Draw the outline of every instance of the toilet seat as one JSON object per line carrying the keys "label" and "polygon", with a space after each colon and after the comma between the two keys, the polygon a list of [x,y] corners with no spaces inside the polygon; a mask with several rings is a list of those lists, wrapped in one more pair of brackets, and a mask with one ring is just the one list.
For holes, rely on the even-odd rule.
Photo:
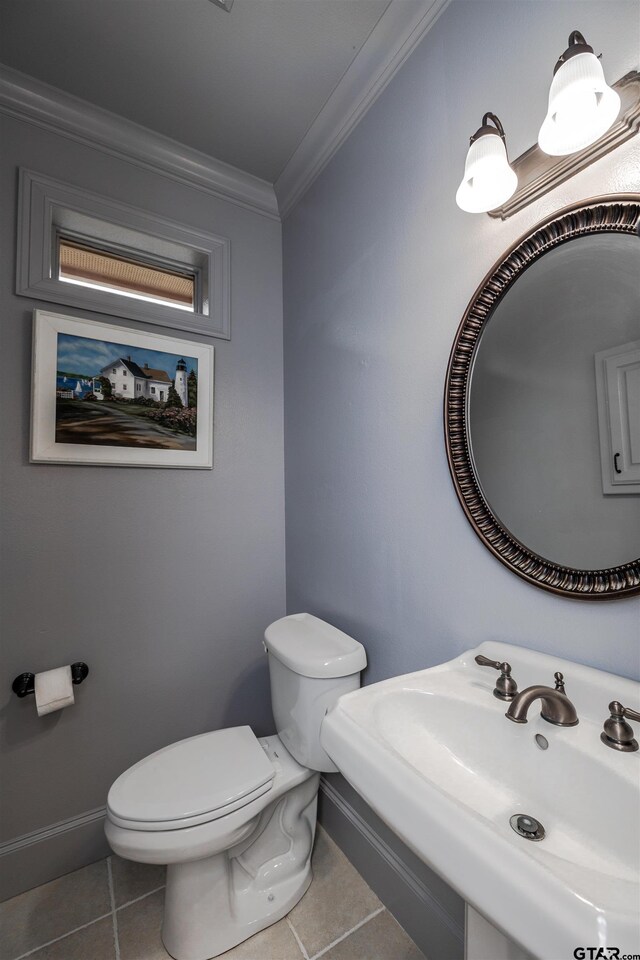
{"label": "toilet seat", "polygon": [[271,790],[276,769],[249,726],[243,726],[215,731],[177,742],[152,754],[130,768],[117,779],[109,792],[107,806],[109,819],[116,825],[130,830],[153,831],[179,830],[218,819],[247,805]]}

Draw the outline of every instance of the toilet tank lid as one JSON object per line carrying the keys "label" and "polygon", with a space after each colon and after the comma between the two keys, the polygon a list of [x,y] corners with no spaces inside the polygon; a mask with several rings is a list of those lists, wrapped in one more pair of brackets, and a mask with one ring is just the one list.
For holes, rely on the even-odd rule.
{"label": "toilet tank lid", "polygon": [[347,676],[360,672],[366,665],[366,652],[361,643],[326,622],[307,613],[288,615],[271,624],[265,631],[265,646],[271,654],[291,670],[303,676],[314,678],[331,678]]}

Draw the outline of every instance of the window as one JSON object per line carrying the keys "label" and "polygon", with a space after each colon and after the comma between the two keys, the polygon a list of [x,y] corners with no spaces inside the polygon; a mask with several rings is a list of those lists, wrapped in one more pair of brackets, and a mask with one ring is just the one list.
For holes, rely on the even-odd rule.
{"label": "window", "polygon": [[127,389],[127,385],[125,384],[123,384],[122,388],[125,392]]}
{"label": "window", "polygon": [[127,371],[128,370],[124,369],[123,368],[122,375],[126,377],[127,375]]}
{"label": "window", "polygon": [[160,303],[182,310],[194,311],[196,272],[188,270],[182,273],[165,269],[94,246],[84,244],[59,234],[57,239],[58,245],[58,277],[61,281],[108,292],[113,292],[136,299]]}
{"label": "window", "polygon": [[142,387],[142,385],[138,383],[137,385],[136,383],[136,389],[138,392],[141,391]]}
{"label": "window", "polygon": [[155,393],[155,387],[153,386],[150,387],[150,392],[153,393]]}
{"label": "window", "polygon": [[195,230],[110,199],[23,169],[20,173],[20,201],[16,292],[21,295],[226,339],[230,339],[229,297],[230,245],[228,239]]}
{"label": "window", "polygon": [[112,373],[115,374],[116,374],[116,368],[112,368]]}

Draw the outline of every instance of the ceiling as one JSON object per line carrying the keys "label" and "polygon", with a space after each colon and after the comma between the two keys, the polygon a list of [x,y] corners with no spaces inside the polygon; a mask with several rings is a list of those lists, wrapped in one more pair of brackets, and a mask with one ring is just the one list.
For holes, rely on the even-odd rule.
{"label": "ceiling", "polygon": [[391,6],[420,7],[420,0],[323,0],[236,0],[229,14],[207,0],[0,0],[0,62],[273,183],[277,180],[362,49],[376,28],[382,43],[389,41],[390,31],[380,29],[384,14],[388,24]]}

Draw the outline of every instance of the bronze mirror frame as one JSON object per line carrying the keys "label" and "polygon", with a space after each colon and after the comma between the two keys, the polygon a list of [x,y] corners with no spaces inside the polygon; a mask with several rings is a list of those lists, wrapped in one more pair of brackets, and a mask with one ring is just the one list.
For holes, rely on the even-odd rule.
{"label": "bronze mirror frame", "polygon": [[595,570],[574,568],[558,565],[532,552],[501,524],[486,502],[473,464],[468,437],[467,409],[470,374],[476,350],[484,329],[498,303],[525,269],[548,251],[576,237],[600,233],[636,233],[640,217],[640,193],[599,197],[561,210],[537,225],[510,248],[485,277],[469,303],[456,334],[447,370],[444,403],[445,437],[448,462],[455,489],[463,509],[475,532],[494,556],[520,577],[535,585],[561,596],[587,600],[609,600],[640,594],[640,559],[618,566]]}

